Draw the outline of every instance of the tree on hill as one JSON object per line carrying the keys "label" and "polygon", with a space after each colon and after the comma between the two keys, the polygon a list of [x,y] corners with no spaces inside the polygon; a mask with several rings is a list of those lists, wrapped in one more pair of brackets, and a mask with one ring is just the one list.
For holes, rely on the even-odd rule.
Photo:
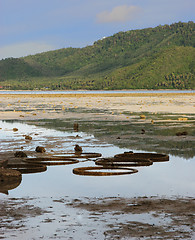
{"label": "tree on hill", "polygon": [[46,87],[50,89],[96,89],[151,88],[174,88],[185,89],[194,88],[194,61],[195,57],[194,53],[195,43],[195,26],[194,22],[185,23],[179,22],[174,24],[161,26],[156,27],[117,33],[112,36],[96,41],[92,46],[88,46],[84,48],[66,48],[25,57],[21,58],[11,58],[0,61],[0,85],[5,86],[9,85],[13,89],[25,89],[42,88]]}

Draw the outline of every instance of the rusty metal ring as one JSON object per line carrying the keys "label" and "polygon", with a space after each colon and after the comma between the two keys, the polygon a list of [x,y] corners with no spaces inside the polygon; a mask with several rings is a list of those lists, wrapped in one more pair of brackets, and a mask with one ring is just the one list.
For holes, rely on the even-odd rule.
{"label": "rusty metal ring", "polygon": [[151,153],[124,153],[122,154],[118,154],[113,157],[115,158],[132,159],[137,159],[135,158],[142,159],[149,159],[154,162],[158,162],[169,161],[169,156],[165,154]]}
{"label": "rusty metal ring", "polygon": [[13,164],[7,164],[7,168],[16,170],[23,174],[32,173],[43,172],[47,170],[47,167],[43,165],[33,164],[28,164],[17,163]]}
{"label": "rusty metal ring", "polygon": [[[137,169],[127,168],[111,167],[82,167],[78,168],[74,168],[73,170],[73,173],[78,175],[93,176],[108,176],[119,175],[130,174],[137,173],[138,171]],[[102,171],[105,170],[126,170],[122,172],[119,171],[117,172],[113,171],[109,172]],[[101,172],[97,171],[93,171],[96,170],[102,170]]]}
{"label": "rusty metal ring", "polygon": [[66,158],[66,159],[61,158],[45,157],[39,158],[40,157],[36,158],[27,158],[22,161],[24,161],[31,164],[48,165],[62,165],[75,164],[79,162],[79,160],[75,159]]}
{"label": "rusty metal ring", "polygon": [[109,166],[118,167],[130,167],[149,166],[153,164],[153,162],[151,160],[147,159],[125,159],[125,160],[122,158],[100,158],[95,161],[96,166],[97,165]]}
{"label": "rusty metal ring", "polygon": [[102,155],[101,153],[97,153],[85,152],[78,153],[80,152],[76,153],[63,153],[59,155],[53,155],[53,158],[59,158],[63,159],[70,158],[92,158],[101,157]]}

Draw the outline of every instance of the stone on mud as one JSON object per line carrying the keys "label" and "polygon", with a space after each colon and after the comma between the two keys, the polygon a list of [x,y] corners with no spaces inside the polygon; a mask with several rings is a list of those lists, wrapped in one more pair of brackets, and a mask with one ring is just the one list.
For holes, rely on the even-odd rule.
{"label": "stone on mud", "polygon": [[27,154],[25,152],[21,151],[16,151],[14,154],[15,157],[27,157]]}
{"label": "stone on mud", "polygon": [[47,151],[44,149],[46,148],[39,146],[37,146],[35,151],[38,152],[42,153]]}

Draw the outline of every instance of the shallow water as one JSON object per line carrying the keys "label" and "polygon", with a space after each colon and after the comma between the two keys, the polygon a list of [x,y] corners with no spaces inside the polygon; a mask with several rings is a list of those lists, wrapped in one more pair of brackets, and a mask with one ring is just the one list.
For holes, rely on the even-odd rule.
{"label": "shallow water", "polygon": [[52,91],[54,90],[46,91],[41,91],[43,90],[38,91],[18,90],[14,90],[13,91],[7,90],[6,91],[2,90],[1,89],[0,94],[99,94],[118,93],[194,93],[195,91],[195,90],[106,90],[93,90],[89,91],[85,90],[64,91]]}
{"label": "shallow water", "polygon": [[[76,175],[72,173],[73,168],[85,166],[95,166],[94,161],[82,161],[85,159],[81,159],[81,163],[61,166],[49,166],[46,172],[31,174],[24,174],[22,178],[22,183],[16,188],[9,191],[9,197],[53,197],[68,196],[72,198],[85,197],[113,197],[117,196],[126,197],[153,196],[160,196],[172,197],[174,196],[191,197],[195,196],[195,179],[194,175],[195,163],[195,157],[187,159],[170,155],[169,162],[154,163],[151,167],[135,167],[140,171],[134,174],[117,176],[84,176]],[[46,151],[63,152],[72,152],[75,144],[81,145],[84,152],[96,152],[101,153],[103,157],[110,157],[122,152],[133,150],[135,153],[134,149],[121,148],[98,140],[93,135],[82,132],[66,131],[60,131],[52,129],[48,129],[44,127],[15,122],[0,121],[0,153],[6,151],[15,151],[20,150],[20,146],[24,147],[23,151],[34,151],[36,146],[41,145],[46,147]],[[31,135],[34,139],[30,142],[24,141],[24,135]],[[14,127],[18,128],[18,132],[12,132]],[[0,194],[0,198],[5,195]]]}

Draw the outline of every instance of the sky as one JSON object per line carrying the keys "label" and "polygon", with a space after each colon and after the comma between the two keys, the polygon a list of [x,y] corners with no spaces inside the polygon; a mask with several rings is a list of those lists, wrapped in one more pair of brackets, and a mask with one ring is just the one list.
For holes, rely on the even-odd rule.
{"label": "sky", "polygon": [[112,35],[118,32],[151,27],[155,27],[159,25],[170,24],[181,21],[182,22],[195,21],[195,0],[97,0],[8,0],[0,0],[0,59],[4,59],[10,57],[20,57],[57,49],[69,47],[84,47],[92,44],[98,40]]}

